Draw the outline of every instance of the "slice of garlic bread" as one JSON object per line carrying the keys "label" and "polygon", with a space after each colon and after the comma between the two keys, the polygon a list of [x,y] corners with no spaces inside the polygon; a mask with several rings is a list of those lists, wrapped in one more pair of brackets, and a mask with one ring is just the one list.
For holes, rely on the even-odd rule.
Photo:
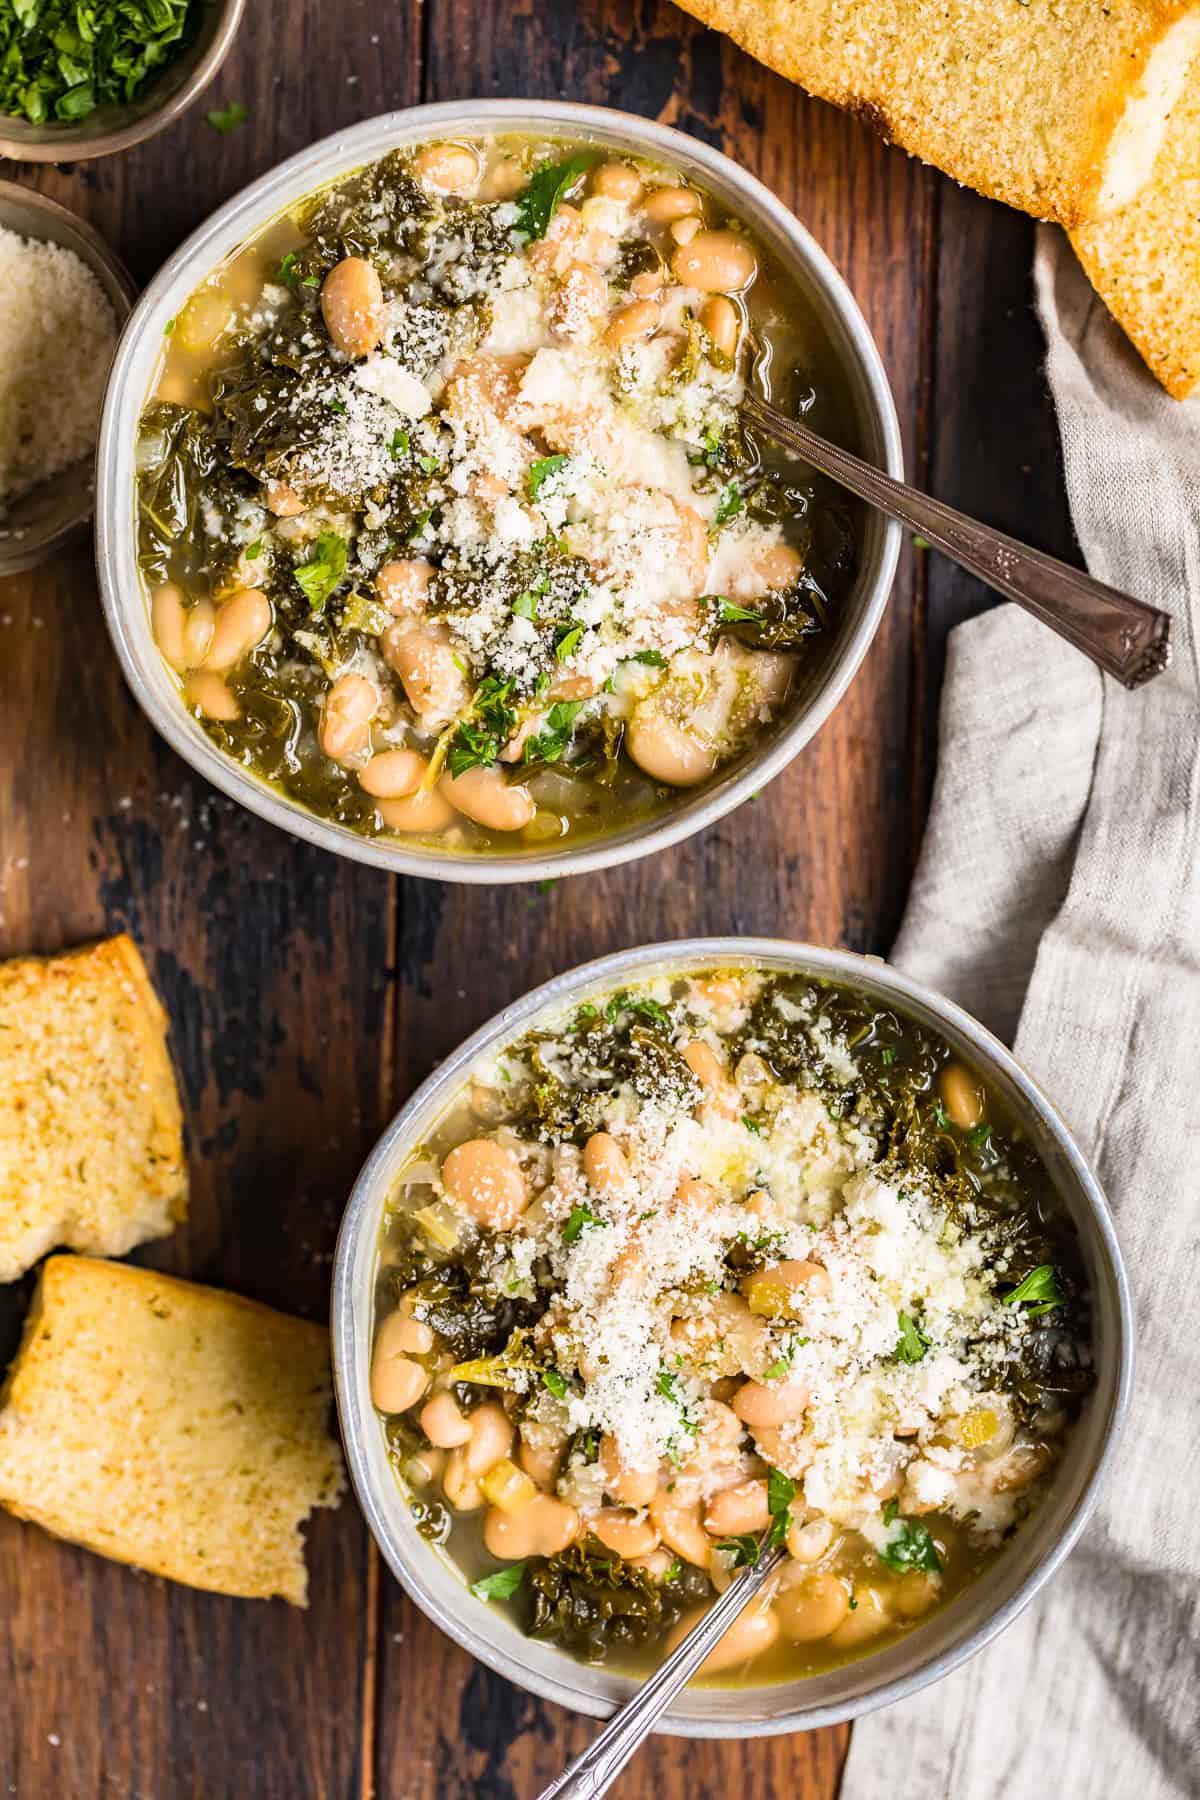
{"label": "slice of garlic bread", "polygon": [[21,1346],[0,1399],[0,1503],[22,1518],[108,1557],[193,1586],[231,1595],[306,1602],[306,1572],[300,1526],[314,1507],[336,1505],[344,1486],[341,1457],[326,1428],[331,1388],[327,1330],[237,1296],[119,1263],[55,1255],[44,1266]]}
{"label": "slice of garlic bread", "polygon": [[68,954],[0,963],[0,1281],[13,1281],[49,1250],[60,1245],[102,1254],[122,1254],[140,1242],[165,1235],[186,1214],[187,1186],[179,1102],[166,1041],[166,1020],[135,944],[125,935]]}
{"label": "slice of garlic bread", "polygon": [[1200,60],[1175,108],[1153,177],[1135,201],[1111,217],[1080,228],[1072,234],[1074,246],[1094,286],[1163,386],[1181,400],[1200,387]]}
{"label": "slice of garlic bread", "polygon": [[687,11],[730,36],[752,55],[824,99],[863,115],[888,139],[987,195],[1068,226],[1113,212],[1132,200],[1149,177],[1189,63],[1200,46],[1200,4],[1195,0],[681,0]]}

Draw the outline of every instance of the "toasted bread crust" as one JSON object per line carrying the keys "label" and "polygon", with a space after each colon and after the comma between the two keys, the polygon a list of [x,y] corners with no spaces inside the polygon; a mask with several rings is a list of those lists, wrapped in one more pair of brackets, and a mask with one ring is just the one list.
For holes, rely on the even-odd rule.
{"label": "toasted bread crust", "polygon": [[182,1116],[166,1039],[167,1020],[133,940],[124,935],[54,957],[17,959],[0,965],[0,1281],[13,1280],[58,1244],[103,1254],[122,1254],[142,1241],[167,1234],[186,1214],[187,1177],[182,1144]]}
{"label": "toasted bread crust", "polygon": [[1152,179],[1135,201],[1111,217],[1080,228],[1072,234],[1074,246],[1095,288],[1163,386],[1178,400],[1200,389],[1200,61],[1176,107]]}
{"label": "toasted bread crust", "polygon": [[815,94],[866,118],[889,140],[982,192],[1044,218],[1072,226],[1126,204],[1149,176],[1173,104],[1200,39],[1200,6],[1193,0],[928,0],[680,0],[692,15],[727,34],[752,55]]}
{"label": "toasted bread crust", "polygon": [[340,1456],[325,1427],[331,1394],[327,1331],[246,1299],[127,1265],[58,1255],[45,1264],[19,1352],[0,1397],[0,1503],[18,1516],[107,1557],[209,1591],[252,1598],[280,1596],[300,1606],[307,1600],[301,1524],[315,1506],[336,1505],[344,1480]]}

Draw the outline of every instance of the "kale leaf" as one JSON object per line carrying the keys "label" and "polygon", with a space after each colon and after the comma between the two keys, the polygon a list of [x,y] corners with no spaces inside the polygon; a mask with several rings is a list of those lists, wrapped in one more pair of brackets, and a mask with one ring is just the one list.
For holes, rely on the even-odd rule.
{"label": "kale leaf", "polygon": [[600,1661],[623,1650],[655,1643],[668,1632],[685,1610],[711,1598],[711,1586],[701,1571],[686,1563],[669,1583],[658,1584],[647,1574],[591,1543],[574,1545],[560,1555],[529,1564],[525,1586],[532,1608],[528,1629],[531,1636],[553,1642],[589,1661]]}

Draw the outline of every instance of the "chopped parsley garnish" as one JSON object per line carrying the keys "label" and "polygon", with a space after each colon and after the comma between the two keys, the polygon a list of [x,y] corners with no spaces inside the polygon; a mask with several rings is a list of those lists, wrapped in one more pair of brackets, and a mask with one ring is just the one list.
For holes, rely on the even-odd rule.
{"label": "chopped parsley garnish", "polygon": [[339,398],[334,397],[327,402],[329,410],[335,414],[344,415],[348,412],[345,402]]}
{"label": "chopped parsley garnish", "polygon": [[521,1586],[525,1571],[525,1562],[521,1561],[507,1566],[486,1577],[481,1578],[472,1583],[470,1590],[475,1597],[485,1600],[505,1600],[511,1598]]}
{"label": "chopped parsley garnish", "polygon": [[622,659],[623,662],[632,662],[655,668],[667,668],[667,659],[660,651],[653,649],[644,649]]}
{"label": "chopped parsley garnish", "polygon": [[797,1483],[782,1471],[772,1466],[768,1472],[768,1505],[771,1521],[763,1540],[763,1549],[775,1547],[784,1541],[792,1524],[791,1505],[797,1493]]}
{"label": "chopped parsley garnish", "polygon": [[768,1509],[772,1516],[787,1512],[797,1492],[797,1483],[777,1468],[770,1467],[768,1477]]}
{"label": "chopped parsley garnish", "polygon": [[307,600],[312,613],[318,613],[344,577],[347,563],[348,549],[346,540],[336,533],[327,530],[319,535],[308,559],[294,568],[293,574]]}
{"label": "chopped parsley garnish", "polygon": [[263,541],[260,537],[246,547],[245,556],[250,560],[255,560],[261,555],[263,548]]}
{"label": "chopped parsley garnish", "polygon": [[407,534],[407,540],[411,542],[421,537],[433,516],[433,508],[426,508],[418,514]]}
{"label": "chopped parsley garnish", "polygon": [[767,1494],[770,1523],[760,1538],[748,1533],[720,1542],[717,1547],[729,1556],[733,1569],[753,1565],[765,1551],[783,1542],[792,1523],[790,1509],[797,1492],[797,1483],[777,1468],[771,1467],[768,1473],[768,1490]]}
{"label": "chopped parsley garnish", "polygon": [[573,1244],[579,1239],[585,1228],[606,1226],[607,1221],[597,1215],[585,1203],[573,1206],[564,1226],[563,1236],[566,1243]]}
{"label": "chopped parsley garnish", "polygon": [[568,453],[558,453],[534,461],[529,468],[527,480],[529,497],[536,502],[544,485],[558,474],[570,460]]}
{"label": "chopped parsley garnish", "polygon": [[1033,1268],[1011,1292],[1003,1296],[1004,1304],[1027,1306],[1029,1317],[1039,1317],[1063,1304],[1063,1296],[1058,1286],[1054,1268],[1047,1263]]}
{"label": "chopped parsley garnish", "polygon": [[555,654],[557,661],[566,661],[577,649],[586,629],[584,624],[572,620],[555,640]]}
{"label": "chopped parsley garnish", "polygon": [[476,691],[469,716],[460,722],[448,749],[447,764],[453,779],[477,766],[489,767],[497,762],[501,750],[511,735],[516,723],[516,714],[509,702],[514,686],[513,679],[488,676],[481,681]]}
{"label": "chopped parsley garnish", "polygon": [[410,445],[410,435],[407,429],[396,429],[393,434],[389,447],[390,453],[394,460],[398,460],[408,452]]}
{"label": "chopped parsley garnish", "polygon": [[791,1340],[778,1359],[765,1370],[763,1376],[763,1381],[771,1381],[779,1379],[788,1373],[797,1351],[811,1341],[808,1337],[799,1337]]}
{"label": "chopped parsley garnish", "polygon": [[740,1230],[735,1234],[736,1240],[747,1248],[757,1253],[767,1252],[778,1255],[782,1253],[785,1245],[785,1235],[779,1229],[761,1229],[754,1237],[746,1230]]}
{"label": "chopped parsley garnish", "polygon": [[537,597],[532,590],[526,589],[516,596],[512,605],[513,616],[530,621],[537,621]]}
{"label": "chopped parsley garnish", "polygon": [[[658,1393],[672,1402],[679,1409],[682,1427],[689,1436],[696,1436],[700,1423],[689,1414],[687,1398],[679,1391],[677,1374],[660,1367],[655,1384]],[[679,1459],[677,1455],[672,1455],[672,1460],[678,1463]]]}
{"label": "chopped parsley garnish", "polygon": [[288,251],[282,258],[275,272],[275,279],[286,286],[294,287],[297,279],[296,272],[298,256],[295,251]]}
{"label": "chopped parsley garnish", "polygon": [[723,624],[746,623],[762,624],[762,616],[759,612],[740,606],[722,596],[716,597],[717,615],[719,622]]}
{"label": "chopped parsley garnish", "polygon": [[642,1017],[664,1030],[670,1030],[672,1022],[669,1010],[651,997],[638,995],[622,989],[608,1003],[605,1009],[605,1019],[611,1025],[616,1025],[624,1013]]}
{"label": "chopped parsley garnish", "polygon": [[906,1364],[917,1364],[923,1359],[932,1340],[921,1331],[915,1322],[908,1314],[902,1312],[898,1314],[899,1337],[894,1353],[896,1359]]}
{"label": "chopped parsley garnish", "polygon": [[677,1580],[682,1572],[682,1563],[679,1558],[675,1558],[667,1569],[662,1578],[664,1582],[671,1582]]}
{"label": "chopped parsley garnish", "polygon": [[735,482],[731,482],[723,491],[714,514],[714,523],[718,526],[725,524],[741,512],[744,502],[743,497]]}
{"label": "chopped parsley garnish", "polygon": [[[236,101],[222,108],[212,109],[205,113],[206,122],[221,135],[227,135],[239,129],[248,119],[250,115],[249,108],[244,102]],[[162,0],[155,0],[155,5],[159,4]]]}
{"label": "chopped parsley garnish", "polygon": [[418,466],[424,474],[432,474],[441,467],[440,459],[432,455],[423,455],[418,458]]}
{"label": "chopped parsley garnish", "polygon": [[563,1399],[567,1391],[567,1381],[556,1369],[547,1369],[542,1372],[542,1380],[545,1387],[558,1399]]}
{"label": "chopped parsley garnish", "polygon": [[892,1501],[884,1515],[885,1523],[898,1526],[888,1541],[878,1552],[881,1560],[894,1570],[902,1573],[919,1570],[935,1573],[941,1572],[943,1566],[934,1541],[927,1527],[918,1519],[898,1519],[898,1504]]}
{"label": "chopped parsley garnish", "polygon": [[523,754],[526,762],[542,761],[551,763],[560,760],[570,740],[575,720],[586,702],[558,702],[549,710],[544,731],[526,740]]}
{"label": "chopped parsley garnish", "polygon": [[761,1548],[760,1540],[752,1534],[747,1533],[734,1538],[720,1541],[716,1547],[729,1557],[733,1568],[750,1567],[757,1562]]}
{"label": "chopped parsley garnish", "polygon": [[535,171],[517,202],[518,216],[514,229],[531,241],[544,237],[556,208],[573,186],[599,159],[599,151],[581,151],[561,162],[544,166]]}
{"label": "chopped parsley garnish", "polygon": [[763,1136],[763,1129],[761,1125],[749,1115],[742,1115],[741,1121],[746,1130],[757,1136]]}

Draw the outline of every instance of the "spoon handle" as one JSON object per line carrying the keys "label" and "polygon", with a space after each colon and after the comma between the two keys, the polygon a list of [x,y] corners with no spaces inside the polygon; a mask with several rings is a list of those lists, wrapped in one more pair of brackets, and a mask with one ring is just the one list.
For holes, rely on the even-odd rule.
{"label": "spoon handle", "polygon": [[591,1745],[539,1796],[539,1800],[591,1800],[605,1793],[677,1694],[684,1687],[733,1621],[759,1592],[781,1562],[784,1552],[778,1547],[762,1555],[757,1563],[737,1577],[676,1649],[626,1703],[614,1715]]}
{"label": "spoon handle", "polygon": [[800,454],[809,464],[891,517],[922,535],[930,544],[1009,599],[1027,609],[1131,690],[1161,673],[1169,665],[1171,616],[999,531],[982,524],[874,467],[792,420],[748,389],[741,404],[744,415],[772,438]]}

